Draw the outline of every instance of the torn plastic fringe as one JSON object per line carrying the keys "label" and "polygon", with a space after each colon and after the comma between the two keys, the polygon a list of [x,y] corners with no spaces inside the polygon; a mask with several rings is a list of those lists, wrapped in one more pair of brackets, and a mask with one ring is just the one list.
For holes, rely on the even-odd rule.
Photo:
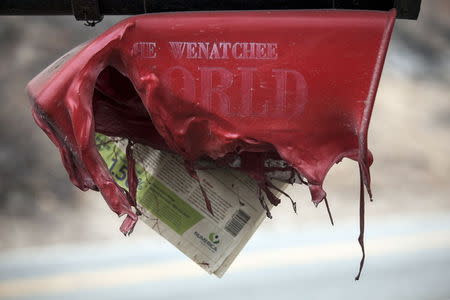
{"label": "torn plastic fringe", "polygon": [[[128,201],[135,210],[137,216],[141,215],[141,213],[137,207],[136,197],[137,193],[137,189],[138,181],[135,166],[136,163],[133,156],[133,148],[134,142],[128,139],[128,143],[126,148],[127,168],[127,179],[128,183],[129,191],[125,191],[127,196]],[[130,226],[129,225],[126,218],[121,226],[120,230],[126,235],[130,235],[134,230],[134,226],[128,231],[124,229]]]}

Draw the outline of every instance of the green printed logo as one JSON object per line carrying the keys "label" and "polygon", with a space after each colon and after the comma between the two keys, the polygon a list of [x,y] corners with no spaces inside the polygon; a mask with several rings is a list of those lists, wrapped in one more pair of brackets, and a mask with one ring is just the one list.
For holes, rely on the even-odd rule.
{"label": "green printed logo", "polygon": [[215,233],[210,233],[209,236],[209,241],[210,241],[215,244],[218,244],[220,242],[219,235]]}

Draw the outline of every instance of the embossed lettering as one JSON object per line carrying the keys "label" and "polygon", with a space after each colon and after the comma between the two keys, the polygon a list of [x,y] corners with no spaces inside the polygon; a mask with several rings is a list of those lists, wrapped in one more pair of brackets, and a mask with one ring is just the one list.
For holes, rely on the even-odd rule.
{"label": "embossed lettering", "polygon": [[[261,60],[270,59],[274,60],[278,58],[277,47],[277,43],[236,42],[233,43],[229,42],[222,42],[218,43],[214,42],[178,42],[173,41],[169,42],[173,56],[178,59],[184,58],[189,59],[205,59],[209,60],[226,59],[247,59],[251,60],[256,59]],[[230,54],[230,49],[231,51],[231,57]]]}
{"label": "embossed lettering", "polygon": [[[233,74],[228,70],[224,68],[220,67],[200,67],[201,95],[201,99],[203,104],[206,109],[211,110],[212,102],[213,95],[216,95],[218,99],[218,105],[221,112],[225,114],[230,114],[230,100],[229,96],[225,91],[232,86],[233,82]],[[215,73],[219,79],[219,84],[213,86],[213,76]]]}
{"label": "embossed lettering", "polygon": [[133,46],[133,53],[134,55],[138,55],[144,58],[155,58],[156,56],[156,43],[154,42],[135,42]]}
{"label": "embossed lettering", "polygon": [[252,115],[256,112],[253,111],[253,95],[254,85],[253,81],[254,76],[253,75],[256,70],[256,67],[239,67],[238,69],[241,75],[241,100],[242,98],[241,105],[241,110],[238,114],[246,116]]}
{"label": "embossed lettering", "polygon": [[174,57],[178,59],[179,59],[183,56],[184,50],[185,52],[186,43],[182,42],[169,42],[169,43],[171,47],[171,51]]}
{"label": "embossed lettering", "polygon": [[[297,71],[288,69],[273,69],[274,76],[276,80],[275,108],[274,111],[278,113],[282,113],[288,111],[287,104],[287,95],[292,96],[290,103],[294,106],[291,108],[293,113],[300,113],[303,109],[303,107],[307,98],[307,87],[306,82],[302,74]],[[288,89],[287,83],[288,81],[288,74],[294,81],[294,92],[292,89]]]}

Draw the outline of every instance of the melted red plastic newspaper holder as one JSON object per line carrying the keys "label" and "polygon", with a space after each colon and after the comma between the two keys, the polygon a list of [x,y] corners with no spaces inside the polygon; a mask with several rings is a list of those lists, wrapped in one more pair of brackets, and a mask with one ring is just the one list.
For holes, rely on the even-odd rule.
{"label": "melted red plastic newspaper holder", "polygon": [[[95,39],[79,47],[45,70],[29,83],[28,91],[33,103],[33,117],[58,148],[72,182],[82,190],[93,189],[101,192],[111,209],[119,215],[128,215],[120,229],[126,234],[131,232],[138,217],[135,210],[136,180],[132,150],[134,142],[177,153],[185,159],[187,169],[196,178],[196,160],[207,158],[215,161],[217,165],[233,165],[257,180],[270,202],[276,205],[280,200],[269,190],[274,188],[266,174],[278,168],[266,166],[267,159],[283,159],[288,165],[280,170],[290,172],[309,185],[313,203],[317,204],[327,198],[321,184],[331,166],[346,157],[358,161],[361,178],[361,234],[359,240],[362,246],[364,226],[364,183],[370,195],[369,167],[373,160],[367,148],[367,132],[376,93],[395,17],[395,10],[388,12],[310,10],[299,11],[212,12],[156,14],[133,17],[120,22]],[[127,138],[130,142],[127,151],[129,192],[121,188],[111,176],[95,145],[95,132]]]}

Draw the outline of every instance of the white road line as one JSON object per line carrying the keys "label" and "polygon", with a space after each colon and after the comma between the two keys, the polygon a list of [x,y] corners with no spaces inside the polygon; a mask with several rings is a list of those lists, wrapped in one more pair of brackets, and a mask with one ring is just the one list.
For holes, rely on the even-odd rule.
{"label": "white road line", "polygon": [[[68,292],[87,289],[112,287],[145,282],[171,280],[175,279],[195,277],[204,275],[204,271],[188,259],[181,261],[176,261],[157,264],[144,264],[137,266],[127,266],[112,268],[107,268],[97,271],[90,271],[74,273],[62,273],[36,278],[6,280],[0,283],[0,299],[4,297],[12,297],[29,296],[62,292]],[[348,241],[317,246],[303,247],[296,247],[264,251],[253,253],[242,253],[231,268],[230,273],[238,271],[246,271],[276,267],[328,262],[354,258],[359,258],[360,252],[354,241]],[[450,230],[443,230],[433,232],[371,240],[366,240],[366,249],[368,257],[411,252],[443,248],[450,248]]]}

